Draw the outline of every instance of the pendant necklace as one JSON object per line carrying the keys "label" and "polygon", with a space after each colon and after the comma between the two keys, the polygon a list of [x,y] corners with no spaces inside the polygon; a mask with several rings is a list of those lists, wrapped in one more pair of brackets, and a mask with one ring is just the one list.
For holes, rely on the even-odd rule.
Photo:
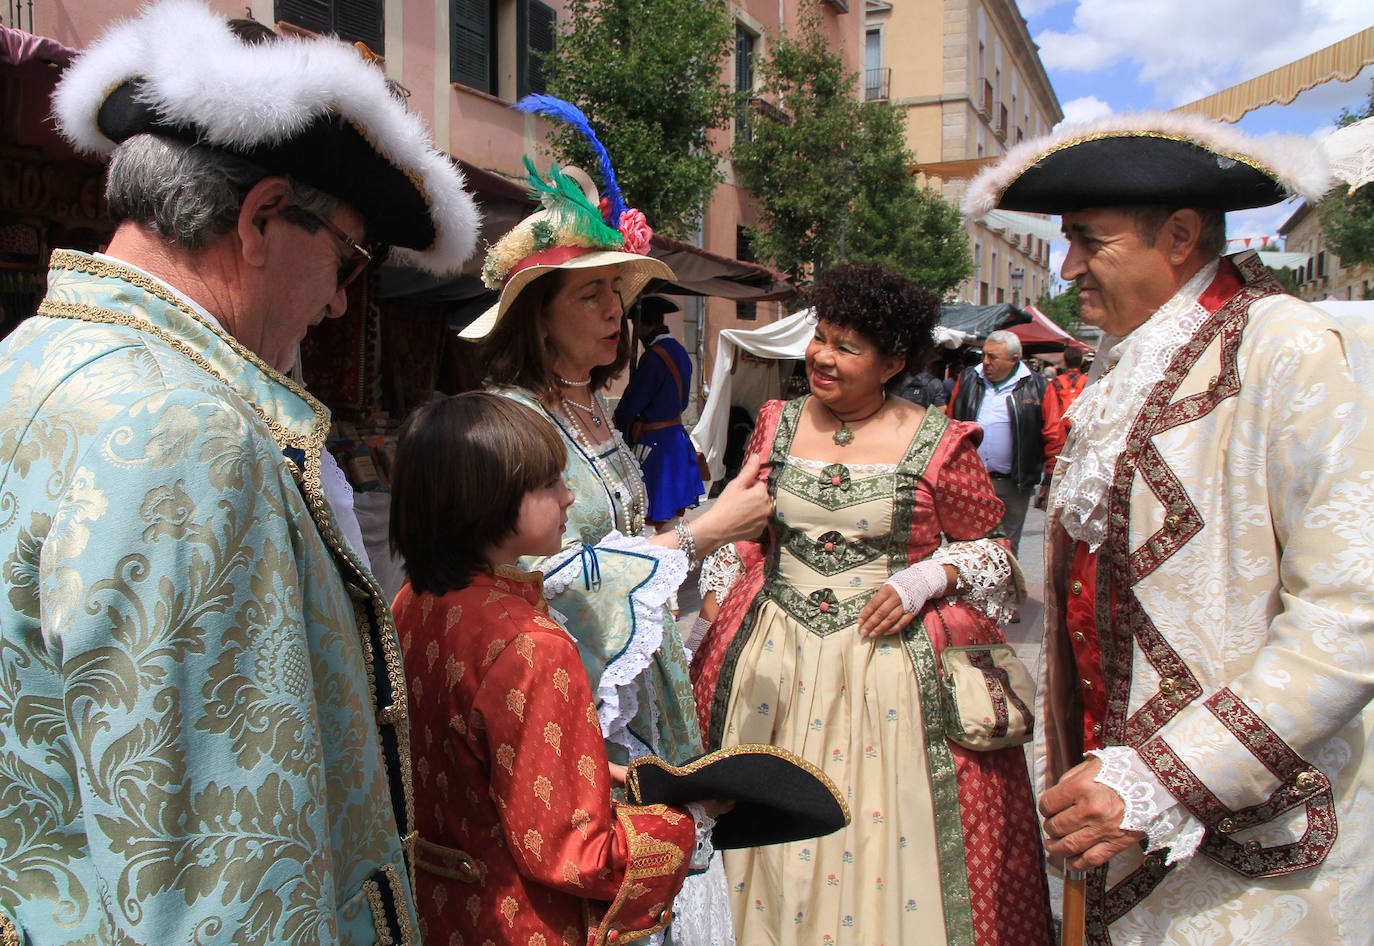
{"label": "pendant necklace", "polygon": [[[600,453],[605,444],[595,444],[576,414],[562,411],[570,425],[572,437],[582,448],[605,489],[613,496],[612,507],[617,528],[623,535],[636,536],[643,532],[647,507],[647,493],[640,477],[638,465],[616,430],[611,431],[614,443],[614,451],[625,471],[624,477],[617,475],[612,466]],[[562,404],[574,403],[562,398]]]}
{"label": "pendant necklace", "polygon": [[590,416],[593,423],[599,428],[603,425],[603,421],[596,411],[594,407],[589,407],[569,398],[563,397],[561,399],[563,403],[568,404],[585,412]]}
{"label": "pendant necklace", "polygon": [[871,418],[881,411],[885,405],[886,392],[884,389],[882,400],[878,408],[868,414],[847,420],[843,418],[827,405],[821,402],[822,406],[840,423],[840,427],[833,435],[832,439],[835,444],[843,447],[851,443],[854,438],[854,431],[848,426],[851,422],[858,423]]}

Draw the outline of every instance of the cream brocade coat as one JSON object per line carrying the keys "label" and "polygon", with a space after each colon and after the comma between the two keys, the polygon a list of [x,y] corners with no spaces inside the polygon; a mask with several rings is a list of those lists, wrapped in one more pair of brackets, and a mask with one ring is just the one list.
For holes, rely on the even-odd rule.
{"label": "cream brocade coat", "polygon": [[[1361,340],[1317,308],[1281,294],[1251,256],[1235,260],[1247,285],[1198,329],[1148,398],[1116,469],[1107,542],[1098,550],[1096,615],[1108,699],[1104,743],[1133,746],[1166,788],[1208,829],[1194,857],[1166,869],[1161,858],[1132,848],[1088,877],[1089,944],[1368,944],[1374,936],[1374,593],[1374,362]],[[1041,761],[1052,782],[1067,765],[1082,717],[1064,700],[1078,686],[1063,618],[1073,547],[1056,520],[1047,531],[1047,620]]]}
{"label": "cream brocade coat", "polygon": [[0,809],[0,933],[13,922],[27,944],[90,942],[285,944],[418,942],[401,834],[412,823],[403,667],[391,617],[377,585],[342,539],[320,490],[318,460],[329,422],[324,407],[193,313],[160,283],[109,261],[58,250],[43,305],[0,346]]}

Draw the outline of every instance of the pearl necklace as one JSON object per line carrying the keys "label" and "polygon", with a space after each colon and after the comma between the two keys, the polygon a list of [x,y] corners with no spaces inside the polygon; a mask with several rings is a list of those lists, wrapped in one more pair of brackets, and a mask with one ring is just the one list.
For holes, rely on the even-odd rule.
{"label": "pearl necklace", "polygon": [[563,387],[579,387],[588,385],[590,382],[590,376],[586,379],[578,381],[569,380],[557,375],[554,375],[556,381]]}
{"label": "pearl necklace", "polygon": [[599,428],[603,426],[603,422],[596,410],[596,404],[595,399],[591,407],[564,396],[560,398],[563,403],[571,405],[589,414],[593,423]]}
{"label": "pearl necklace", "polygon": [[[576,414],[561,410],[553,416],[566,418],[572,437],[588,456],[604,487],[613,495],[612,508],[615,516],[617,529],[625,536],[639,536],[644,529],[647,506],[647,491],[639,475],[639,466],[617,430],[611,429],[615,450],[627,472],[623,480],[600,453],[606,442],[595,443]],[[576,403],[560,397],[561,404]]]}

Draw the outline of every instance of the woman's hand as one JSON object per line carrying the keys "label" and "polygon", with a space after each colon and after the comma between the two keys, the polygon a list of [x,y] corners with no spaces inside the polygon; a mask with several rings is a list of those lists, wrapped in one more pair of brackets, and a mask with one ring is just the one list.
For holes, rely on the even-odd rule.
{"label": "woman's hand", "polygon": [[766,484],[759,476],[762,459],[756,454],[746,459],[738,475],[728,483],[711,508],[690,523],[699,554],[704,556],[730,542],[755,538],[762,532],[772,512],[772,500],[768,493]]}
{"label": "woman's hand", "polygon": [[928,601],[952,593],[957,584],[957,572],[952,566],[923,560],[890,576],[860,613],[859,620],[859,632],[861,636],[874,637],[897,633],[905,628]]}
{"label": "woman's hand", "polygon": [[735,806],[735,800],[730,800],[713,799],[699,802],[699,803],[706,814],[713,819],[718,819],[725,814],[731,811]]}
{"label": "woman's hand", "polygon": [[614,786],[619,787],[624,787],[628,771],[627,766],[608,762],[609,773]]}
{"label": "woman's hand", "polygon": [[861,636],[874,638],[899,633],[915,618],[915,612],[908,613],[904,610],[901,598],[895,589],[890,585],[884,583],[861,612],[859,618],[859,632]]}

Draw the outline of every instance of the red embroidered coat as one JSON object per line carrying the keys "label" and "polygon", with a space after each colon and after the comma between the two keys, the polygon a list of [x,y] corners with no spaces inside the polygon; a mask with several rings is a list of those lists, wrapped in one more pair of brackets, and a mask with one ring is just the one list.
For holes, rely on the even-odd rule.
{"label": "red embroidered coat", "polygon": [[501,569],[494,575],[480,572],[466,588],[440,596],[415,594],[407,583],[393,605],[408,679],[416,816],[416,902],[425,942],[549,946],[626,941],[659,930],[671,920],[670,904],[683,882],[695,841],[694,821],[687,812],[660,806],[638,807],[613,803],[604,743],[575,643],[548,615],[540,574]]}

